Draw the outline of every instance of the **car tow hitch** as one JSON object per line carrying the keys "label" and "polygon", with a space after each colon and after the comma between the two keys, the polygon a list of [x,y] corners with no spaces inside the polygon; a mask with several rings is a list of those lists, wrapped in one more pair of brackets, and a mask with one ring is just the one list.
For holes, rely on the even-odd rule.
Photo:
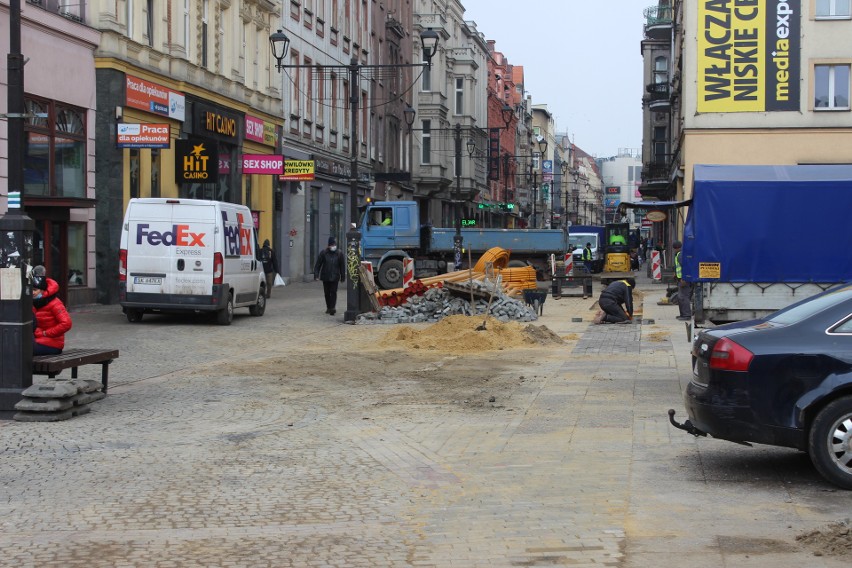
{"label": "car tow hitch", "polygon": [[668,414],[670,422],[673,426],[697,437],[702,436],[706,437],[707,433],[704,432],[695,427],[688,419],[682,424],[675,421],[674,417],[677,412],[673,409],[669,409]]}

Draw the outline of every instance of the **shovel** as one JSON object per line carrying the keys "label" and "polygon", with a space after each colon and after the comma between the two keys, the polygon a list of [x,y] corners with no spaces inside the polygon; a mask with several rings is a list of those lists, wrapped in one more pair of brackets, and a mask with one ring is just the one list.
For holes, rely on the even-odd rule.
{"label": "shovel", "polygon": [[498,274],[494,287],[490,295],[488,304],[485,312],[485,316],[482,324],[474,329],[477,331],[483,331],[487,329],[486,326],[487,318],[489,314],[494,295],[499,286],[501,282],[502,274]]}

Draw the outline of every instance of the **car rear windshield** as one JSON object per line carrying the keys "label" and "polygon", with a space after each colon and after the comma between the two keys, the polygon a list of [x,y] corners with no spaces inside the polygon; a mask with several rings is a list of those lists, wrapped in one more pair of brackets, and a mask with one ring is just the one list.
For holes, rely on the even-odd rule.
{"label": "car rear windshield", "polygon": [[809,299],[800,304],[789,307],[776,312],[768,317],[766,321],[781,325],[787,325],[794,324],[822,311],[849,299],[852,298],[852,285],[845,285]]}

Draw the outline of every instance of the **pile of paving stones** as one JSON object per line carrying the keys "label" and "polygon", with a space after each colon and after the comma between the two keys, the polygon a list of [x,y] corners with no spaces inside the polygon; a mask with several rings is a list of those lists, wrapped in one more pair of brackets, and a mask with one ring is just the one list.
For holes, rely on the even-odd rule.
{"label": "pile of paving stones", "polygon": [[527,306],[523,301],[514,299],[506,295],[500,290],[496,290],[489,309],[489,298],[481,292],[491,289],[481,287],[476,294],[473,303],[461,294],[455,294],[445,288],[430,288],[421,296],[413,296],[397,307],[384,306],[377,312],[359,315],[356,324],[386,324],[436,322],[445,317],[456,315],[485,315],[486,310],[493,317],[502,322],[514,321],[529,322],[537,320],[538,316],[532,307]]}

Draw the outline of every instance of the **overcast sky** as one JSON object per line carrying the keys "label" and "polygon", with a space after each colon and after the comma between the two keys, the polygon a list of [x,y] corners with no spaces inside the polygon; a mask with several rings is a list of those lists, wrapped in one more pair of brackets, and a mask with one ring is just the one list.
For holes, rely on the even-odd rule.
{"label": "overcast sky", "polygon": [[642,136],[641,126],[643,85],[640,49],[644,23],[643,9],[656,4],[655,0],[484,0],[460,0],[465,8],[465,20],[476,22],[477,28],[487,39],[496,41],[495,49],[503,53],[511,65],[523,65],[527,92],[531,95],[533,104],[544,104],[555,117],[557,132],[568,132],[574,142],[585,152],[600,157],[615,156],[619,148],[640,149]]}

